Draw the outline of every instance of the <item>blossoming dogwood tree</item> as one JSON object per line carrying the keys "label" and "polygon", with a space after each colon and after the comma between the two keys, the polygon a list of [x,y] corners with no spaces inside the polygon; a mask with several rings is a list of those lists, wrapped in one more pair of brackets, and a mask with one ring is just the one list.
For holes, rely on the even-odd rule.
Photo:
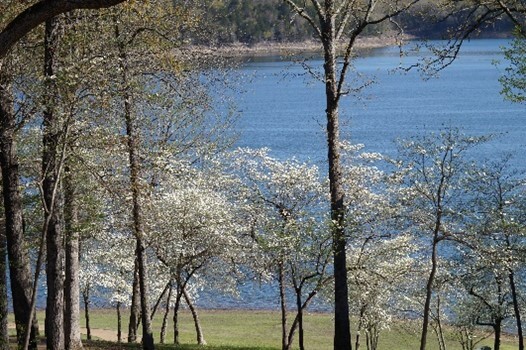
{"label": "blossoming dogwood tree", "polygon": [[[296,328],[299,334],[299,347],[304,350],[303,312],[318,293],[331,279],[327,274],[330,262],[331,242],[328,226],[327,207],[327,184],[322,181],[318,168],[307,163],[302,163],[294,159],[283,161],[271,158],[265,149],[259,150],[241,149],[234,153],[235,168],[245,188],[247,204],[252,213],[252,236],[263,255],[265,270],[278,282],[282,320],[282,350],[291,349]],[[295,295],[296,315],[289,329],[287,323],[287,299],[291,290]]]}

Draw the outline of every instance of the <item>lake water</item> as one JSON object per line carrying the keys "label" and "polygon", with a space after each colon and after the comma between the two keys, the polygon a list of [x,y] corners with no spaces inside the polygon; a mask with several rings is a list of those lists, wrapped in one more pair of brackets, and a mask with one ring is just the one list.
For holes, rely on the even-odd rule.
{"label": "lake water", "polygon": [[[355,69],[362,77],[351,76],[359,87],[367,79],[376,81],[357,96],[349,96],[341,101],[342,113],[343,137],[355,143],[364,143],[367,150],[394,156],[396,152],[395,139],[406,138],[426,132],[435,132],[444,127],[457,127],[469,135],[498,135],[494,140],[474,150],[475,156],[482,159],[499,157],[505,152],[515,152],[516,167],[526,170],[526,152],[522,152],[526,143],[526,106],[505,102],[499,93],[501,88],[498,80],[504,66],[495,66],[494,61],[502,59],[502,46],[507,44],[506,40],[473,40],[465,44],[457,60],[434,79],[426,80],[416,70],[403,74],[395,68],[416,62],[420,58],[415,54],[401,59],[398,48],[389,47],[373,50],[355,61]],[[267,147],[271,149],[271,155],[281,159],[293,157],[303,160],[311,160],[325,169],[326,158],[324,100],[324,85],[306,74],[301,65],[282,60],[278,57],[253,58],[240,68],[246,79],[244,86],[246,93],[242,95],[238,106],[241,117],[238,127],[241,136],[236,146],[254,148]],[[249,283],[241,289],[241,298],[223,297],[212,291],[204,291],[198,303],[201,307],[216,308],[279,308],[277,289],[269,285],[260,286],[254,283]],[[315,59],[308,62],[312,68],[320,70],[323,62]],[[328,305],[318,305],[318,309],[327,309]]]}
{"label": "lake water", "polygon": [[[425,132],[437,131],[446,126],[457,127],[467,134],[474,135],[496,134],[501,136],[479,149],[479,157],[499,157],[504,152],[516,152],[524,149],[526,129],[525,106],[504,101],[499,92],[501,88],[498,79],[504,69],[504,65],[496,66],[493,61],[502,59],[501,46],[506,45],[506,40],[480,40],[465,42],[458,59],[435,78],[425,81],[417,70],[404,74],[395,69],[400,66],[407,66],[419,59],[415,53],[401,59],[398,48],[390,47],[372,50],[355,61],[355,69],[362,77],[350,76],[354,87],[363,85],[359,79],[374,80],[374,84],[366,88],[358,95],[344,98],[341,103],[343,132],[343,137],[355,143],[364,143],[367,150],[395,155],[395,138],[406,138]],[[303,160],[309,159],[318,164],[325,162],[326,152],[325,140],[324,85],[307,74],[301,65],[282,60],[278,57],[254,59],[243,65],[241,70],[247,76],[246,91],[239,104],[241,119],[238,126],[240,137],[237,145],[244,147],[269,147],[272,155],[279,158],[296,157]],[[526,169],[526,157],[523,152],[515,157],[517,166]],[[316,59],[308,61],[311,67],[320,71],[322,62]]]}

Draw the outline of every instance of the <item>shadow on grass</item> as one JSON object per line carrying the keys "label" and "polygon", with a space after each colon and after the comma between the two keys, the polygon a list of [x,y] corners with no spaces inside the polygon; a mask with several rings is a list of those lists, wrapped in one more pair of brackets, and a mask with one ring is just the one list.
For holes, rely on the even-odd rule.
{"label": "shadow on grass", "polygon": [[[157,344],[155,347],[156,350],[204,350],[202,349],[211,350],[277,350],[276,348],[268,347],[257,347],[223,346],[216,346],[208,345],[204,346],[196,345],[183,344],[179,345],[167,345]],[[84,348],[91,350],[138,350],[142,349],[141,344],[118,343],[106,341],[98,340],[94,340],[90,341],[83,341]]]}

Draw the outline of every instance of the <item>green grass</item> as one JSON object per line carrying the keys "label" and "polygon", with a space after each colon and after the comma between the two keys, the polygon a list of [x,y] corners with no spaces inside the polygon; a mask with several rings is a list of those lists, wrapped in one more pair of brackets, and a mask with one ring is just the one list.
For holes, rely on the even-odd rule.
{"label": "green grass", "polygon": [[[199,314],[207,344],[206,349],[213,350],[280,350],[281,339],[280,332],[280,312],[264,311],[236,310],[228,310],[206,311],[202,310]],[[306,348],[310,350],[332,350],[332,315],[315,313],[305,315],[305,338]],[[401,322],[381,333],[379,349],[384,350],[413,350],[418,348],[419,340],[419,323]],[[180,316],[180,338],[183,345],[176,347],[172,345],[158,345],[157,349],[164,350],[173,349],[190,350],[205,349],[196,345],[195,330],[190,312],[183,311]],[[116,334],[117,322],[115,310],[92,310],[90,314],[92,328],[111,330]],[[87,349],[138,349],[137,345],[119,344],[108,342],[95,341],[87,344]],[[511,337],[505,337],[502,343],[501,350],[511,350],[517,348],[517,341]],[[154,337],[158,342],[162,318],[158,315],[153,321]],[[447,345],[449,350],[461,350],[460,344],[452,338],[452,334],[448,334]],[[167,344],[173,343],[173,332],[170,313],[166,340]],[[438,350],[435,334],[429,334],[428,350]],[[123,339],[126,340],[128,314],[123,312]],[[39,312],[37,317],[43,326],[43,312]],[[491,336],[484,343],[478,344],[492,346]],[[365,339],[362,339],[361,349],[366,349]]]}

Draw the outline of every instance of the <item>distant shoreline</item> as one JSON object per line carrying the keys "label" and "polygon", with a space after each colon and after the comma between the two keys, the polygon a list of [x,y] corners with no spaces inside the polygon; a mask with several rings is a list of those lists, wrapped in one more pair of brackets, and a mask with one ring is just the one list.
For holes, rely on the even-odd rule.
{"label": "distant shoreline", "polygon": [[[321,43],[313,40],[312,41],[296,42],[263,42],[252,45],[240,43],[235,43],[213,48],[199,46],[192,48],[197,52],[207,54],[220,56],[228,58],[251,57],[259,57],[276,55],[287,56],[302,54],[320,53],[322,49]],[[377,48],[398,45],[401,38],[394,36],[384,36],[380,37],[365,37],[357,39],[355,45],[355,51],[359,52]],[[414,38],[405,36],[404,41],[410,40]],[[341,42],[340,49],[344,48],[345,42]]]}

